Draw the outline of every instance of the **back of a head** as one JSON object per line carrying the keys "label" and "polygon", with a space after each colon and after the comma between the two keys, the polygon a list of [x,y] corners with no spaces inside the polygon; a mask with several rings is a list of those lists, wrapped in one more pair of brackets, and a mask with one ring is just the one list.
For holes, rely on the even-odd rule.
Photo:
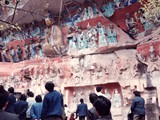
{"label": "back of a head", "polygon": [[106,116],[110,114],[111,102],[111,101],[103,96],[98,96],[97,100],[95,101],[94,106],[96,109],[96,110],[100,117],[101,116]]}
{"label": "back of a head", "polygon": [[9,95],[7,91],[5,91],[3,86],[1,84],[0,86],[0,109],[2,109],[6,104],[8,100]]}
{"label": "back of a head", "polygon": [[35,100],[37,103],[42,102],[42,98],[41,95],[37,95],[35,99]]}
{"label": "back of a head", "polygon": [[8,90],[9,93],[14,93],[14,88],[13,87],[9,87]]}
{"label": "back of a head", "polygon": [[30,97],[34,97],[34,93],[30,91],[27,91],[27,96]]}
{"label": "back of a head", "polygon": [[97,89],[96,90],[97,92],[101,92],[102,88],[103,87],[99,86],[95,88]]}
{"label": "back of a head", "polygon": [[19,99],[19,100],[26,101],[27,97],[25,94],[22,94]]}
{"label": "back of a head", "polygon": [[97,94],[93,93],[92,92],[89,96],[89,99],[92,104],[94,104],[94,103],[97,99],[98,98]]}
{"label": "back of a head", "polygon": [[54,83],[52,81],[48,81],[45,85],[46,90],[49,90],[47,91],[52,92],[54,88]]}
{"label": "back of a head", "polygon": [[80,101],[82,103],[85,101],[81,98]]}
{"label": "back of a head", "polygon": [[140,98],[140,92],[139,91],[135,91],[132,93],[136,96],[139,96]]}

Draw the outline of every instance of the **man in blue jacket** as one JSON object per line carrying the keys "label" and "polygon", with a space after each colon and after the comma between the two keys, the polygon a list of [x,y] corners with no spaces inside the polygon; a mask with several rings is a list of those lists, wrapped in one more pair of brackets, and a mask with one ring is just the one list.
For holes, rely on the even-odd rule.
{"label": "man in blue jacket", "polygon": [[37,102],[33,104],[30,111],[30,115],[31,117],[30,116],[31,120],[40,120],[41,119],[42,105],[42,99],[41,95],[37,95],[35,99],[36,101]]}
{"label": "man in blue jacket", "polygon": [[145,104],[145,100],[140,96],[140,92],[138,91],[134,91],[133,93],[135,96],[133,100],[132,101],[131,107],[131,111],[133,114],[133,120],[145,120],[145,106],[144,108]]}
{"label": "man in blue jacket", "polygon": [[41,118],[43,120],[53,120],[51,119],[58,120],[62,120],[62,97],[60,93],[58,91],[54,90],[54,85],[52,81],[50,81],[46,83],[45,86],[45,87],[48,92],[45,96],[43,101],[43,105],[42,109]]}
{"label": "man in blue jacket", "polygon": [[80,102],[81,103],[77,106],[76,115],[76,119],[79,115],[79,120],[85,120],[85,118],[87,115],[88,109],[87,104],[85,104],[83,99],[81,97]]}
{"label": "man in blue jacket", "polygon": [[14,95],[14,89],[15,88],[12,87],[8,88],[9,96],[9,97],[7,106],[5,110],[7,112],[14,113],[14,106],[16,102],[16,97]]}

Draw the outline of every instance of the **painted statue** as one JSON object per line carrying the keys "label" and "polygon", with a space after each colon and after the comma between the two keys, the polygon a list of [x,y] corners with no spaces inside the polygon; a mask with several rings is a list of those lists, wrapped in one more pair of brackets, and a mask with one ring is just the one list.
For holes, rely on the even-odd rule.
{"label": "painted statue", "polygon": [[73,52],[71,51],[77,50],[76,39],[75,35],[74,34],[73,32],[71,35],[70,33],[67,37],[68,45],[68,52]]}
{"label": "painted statue", "polygon": [[122,99],[120,93],[119,94],[117,89],[115,89],[115,90],[112,97],[112,103],[113,107],[114,107],[118,108],[122,106]]}
{"label": "painted statue", "polygon": [[80,50],[84,49],[88,47],[88,44],[86,40],[86,34],[85,36],[84,31],[83,33],[81,29],[78,29],[77,41],[78,43],[78,49]]}
{"label": "painted statue", "polygon": [[144,12],[141,8],[138,12],[139,12],[140,16],[139,18],[141,23],[142,24],[145,31],[146,31],[153,28],[153,25],[151,21],[147,20],[143,14],[144,14]]}
{"label": "painted statue", "polygon": [[88,43],[88,47],[91,48],[97,48],[98,47],[96,42],[97,40],[97,33],[95,29],[93,27],[92,29],[90,25],[88,25],[87,28],[88,30],[86,35]]}
{"label": "painted statue", "polygon": [[16,54],[13,47],[11,47],[10,50],[10,54],[12,58],[12,61],[15,62],[17,61]]}
{"label": "painted statue", "polygon": [[129,34],[134,36],[135,35],[137,34],[136,23],[134,20],[134,18],[129,14],[131,13],[127,13],[126,16],[126,24]]}
{"label": "painted statue", "polygon": [[66,49],[62,40],[62,34],[61,30],[59,26],[54,25],[55,21],[54,20],[53,15],[47,8],[46,12],[47,10],[47,17],[45,19],[46,24],[48,28],[48,34],[46,36],[46,40],[47,40],[45,44],[43,45],[42,49],[44,54],[48,55],[46,56],[51,56],[58,55],[62,54],[66,52]]}
{"label": "painted statue", "polygon": [[108,32],[107,30],[108,42],[110,45],[113,44],[117,43],[117,33],[115,29],[114,30],[114,26],[115,25],[111,24],[109,26]]}
{"label": "painted statue", "polygon": [[112,16],[114,14],[115,10],[114,5],[113,7],[113,2],[108,2],[107,4],[103,4],[102,11],[103,11],[103,15],[108,18]]}
{"label": "painted statue", "polygon": [[99,22],[98,21],[97,27],[97,31],[99,36],[98,39],[98,45],[99,47],[106,46],[107,46],[107,42],[106,37],[105,35],[106,31],[104,27],[105,26],[101,26],[103,25]]}
{"label": "painted statue", "polygon": [[23,59],[23,52],[22,47],[21,49],[19,45],[17,45],[17,51],[16,52],[18,57],[18,61],[22,61]]}
{"label": "painted statue", "polygon": [[97,6],[94,2],[93,7],[93,12],[95,18],[99,13],[99,9],[98,11]]}

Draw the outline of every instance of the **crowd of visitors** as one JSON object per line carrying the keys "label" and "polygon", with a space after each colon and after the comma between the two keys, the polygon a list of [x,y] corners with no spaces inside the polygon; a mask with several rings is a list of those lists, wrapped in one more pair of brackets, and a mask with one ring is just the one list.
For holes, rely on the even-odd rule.
{"label": "crowd of visitors", "polygon": [[[84,119],[91,120],[112,120],[112,115],[110,110],[111,108],[111,101],[103,95],[102,94],[98,95],[95,93],[90,93],[89,96],[90,103],[93,105],[89,110],[88,107],[84,100],[85,99],[80,98],[80,104],[77,105],[77,109],[72,113],[70,113],[70,117],[65,115],[65,110],[67,107],[66,103],[64,106],[63,101],[63,95],[59,92],[54,89],[54,83],[50,81],[49,81],[45,84],[45,88],[48,92],[44,97],[43,99],[41,95],[37,95],[34,100],[34,93],[28,89],[26,94],[22,94],[18,97],[17,98],[14,94],[14,88],[12,87],[8,88],[8,92],[6,91],[2,85],[0,85],[0,120],[74,120],[78,118],[80,119],[78,120],[86,120]],[[136,91],[132,92],[135,96],[132,102],[131,107],[131,111],[133,115],[133,120],[145,120],[145,103],[144,99],[140,96],[140,92]],[[97,89],[100,93],[102,87],[97,87]]]}

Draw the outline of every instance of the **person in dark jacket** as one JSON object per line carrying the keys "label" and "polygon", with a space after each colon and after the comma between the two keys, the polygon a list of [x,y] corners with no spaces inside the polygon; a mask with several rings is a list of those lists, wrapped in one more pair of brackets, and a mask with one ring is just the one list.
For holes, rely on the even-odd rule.
{"label": "person in dark jacket", "polygon": [[80,102],[80,103],[77,107],[76,114],[76,118],[79,117],[79,120],[85,120],[85,118],[87,115],[88,109],[87,104],[85,104],[83,99],[81,97]]}
{"label": "person in dark jacket", "polygon": [[44,97],[43,101],[43,105],[42,109],[41,118],[43,120],[53,120],[51,119],[58,120],[62,120],[62,111],[63,107],[62,102],[62,97],[60,93],[58,91],[54,90],[54,85],[52,81],[48,81],[45,85],[45,87],[48,92]]}
{"label": "person in dark jacket", "polygon": [[15,103],[15,113],[19,115],[19,119],[22,120],[26,120],[26,112],[28,107],[28,103],[26,101],[27,98],[25,94],[22,94],[19,99],[20,100]]}
{"label": "person in dark jacket", "polygon": [[41,119],[42,105],[42,99],[41,95],[37,95],[35,99],[36,103],[33,104],[30,111],[30,114],[31,118],[30,116],[31,120],[36,120],[34,119],[39,120]]}
{"label": "person in dark jacket", "polygon": [[94,120],[98,119],[98,115],[94,106],[94,104],[94,103],[97,99],[98,98],[97,94],[93,93],[92,92],[89,96],[90,103],[93,105],[93,107],[88,110],[87,119],[88,120]]}
{"label": "person in dark jacket", "polygon": [[14,89],[15,88],[12,87],[8,88],[9,96],[9,97],[7,106],[5,110],[7,112],[14,113],[14,106],[16,102],[16,97],[14,95]]}
{"label": "person in dark jacket", "polygon": [[145,120],[145,101],[141,96],[139,91],[134,91],[133,93],[135,96],[133,100],[132,101],[131,107],[131,111],[133,114],[133,120]]}
{"label": "person in dark jacket", "polygon": [[9,97],[9,95],[7,91],[6,92],[1,84],[0,87],[0,120],[19,120],[18,116],[15,114],[7,112],[3,110],[5,107]]}
{"label": "person in dark jacket", "polygon": [[96,120],[112,120],[110,109],[111,107],[111,101],[105,97],[103,96],[98,96],[97,100],[95,101],[94,106],[98,114],[99,118]]}

